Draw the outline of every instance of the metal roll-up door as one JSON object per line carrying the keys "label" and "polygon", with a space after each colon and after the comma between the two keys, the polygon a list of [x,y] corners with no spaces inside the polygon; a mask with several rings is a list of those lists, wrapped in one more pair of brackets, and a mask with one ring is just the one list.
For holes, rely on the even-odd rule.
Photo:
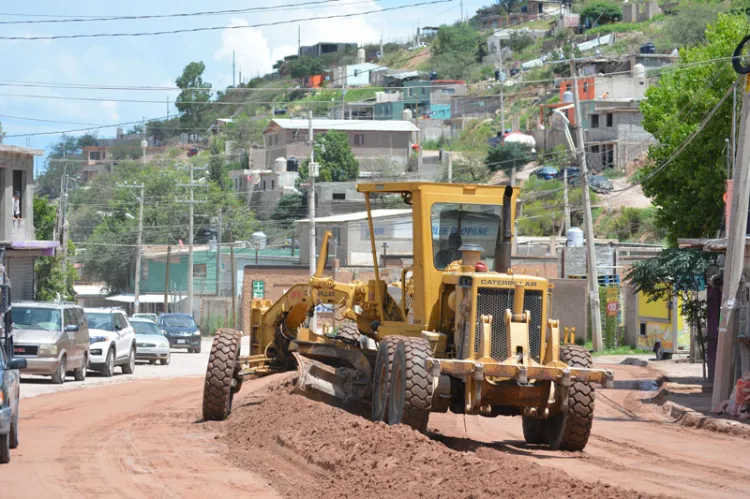
{"label": "metal roll-up door", "polygon": [[12,301],[29,300],[34,300],[34,257],[10,257],[7,259],[8,265],[8,274],[11,280],[12,292]]}

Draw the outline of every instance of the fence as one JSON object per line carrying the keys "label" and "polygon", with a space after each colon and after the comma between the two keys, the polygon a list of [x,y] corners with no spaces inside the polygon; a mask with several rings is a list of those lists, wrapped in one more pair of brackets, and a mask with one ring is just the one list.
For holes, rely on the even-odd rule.
{"label": "fence", "polygon": [[231,297],[209,298],[205,297],[201,300],[200,313],[198,320],[202,332],[213,336],[218,328],[238,328],[240,325],[240,315],[238,312],[232,313],[232,302]]}

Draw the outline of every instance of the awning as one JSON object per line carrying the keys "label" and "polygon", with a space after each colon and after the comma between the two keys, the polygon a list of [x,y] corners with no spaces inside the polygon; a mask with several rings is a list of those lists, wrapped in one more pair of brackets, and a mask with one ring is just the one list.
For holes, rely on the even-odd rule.
{"label": "awning", "polygon": [[[139,297],[139,303],[164,303],[164,294],[141,294]],[[123,303],[134,303],[135,299],[134,294],[121,294],[108,297],[105,299],[112,301]],[[188,295],[178,295],[170,294],[168,297],[168,303],[177,303],[186,299]]]}
{"label": "awning", "polygon": [[56,241],[15,241],[10,243],[9,247],[12,249],[23,250],[42,250],[42,256],[54,256],[54,251],[60,244]]}

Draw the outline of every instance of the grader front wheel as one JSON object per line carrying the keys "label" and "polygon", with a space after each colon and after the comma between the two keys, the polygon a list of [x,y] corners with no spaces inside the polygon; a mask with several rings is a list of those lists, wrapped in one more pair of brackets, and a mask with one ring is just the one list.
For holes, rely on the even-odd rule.
{"label": "grader front wheel", "polygon": [[[580,451],[584,449],[590,436],[593,421],[594,409],[594,388],[588,383],[577,381],[571,384],[569,393],[568,408],[566,412],[550,417],[546,421],[547,436],[551,447],[556,450]],[[569,345],[560,348],[560,360],[571,367],[592,368],[593,362],[590,353],[581,346]]]}
{"label": "grader front wheel", "polygon": [[221,421],[227,418],[231,411],[233,396],[239,387],[234,379],[239,367],[238,360],[240,355],[241,333],[237,331],[228,329],[217,330],[210,353],[204,385],[203,404],[203,416],[205,420]]}
{"label": "grader front wheel", "polygon": [[421,432],[425,432],[432,406],[433,388],[432,376],[426,366],[426,360],[433,355],[428,341],[420,338],[403,338],[395,350],[391,366],[391,379],[388,396],[388,423],[392,425],[404,423]]}

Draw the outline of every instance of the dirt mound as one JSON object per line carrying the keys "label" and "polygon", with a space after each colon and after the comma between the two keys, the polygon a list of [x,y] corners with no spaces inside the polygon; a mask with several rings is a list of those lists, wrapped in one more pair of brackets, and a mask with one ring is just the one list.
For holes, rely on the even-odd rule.
{"label": "dirt mound", "polygon": [[382,423],[375,423],[340,409],[293,394],[288,376],[269,386],[264,395],[257,392],[235,399],[235,408],[228,422],[216,423],[232,459],[239,465],[268,476],[276,490],[291,498],[330,498],[473,497],[538,497],[615,498],[636,497],[637,493],[598,483],[583,483],[558,470],[541,466],[519,456],[506,453],[466,439],[442,439],[442,443],[403,426],[390,427]]}

